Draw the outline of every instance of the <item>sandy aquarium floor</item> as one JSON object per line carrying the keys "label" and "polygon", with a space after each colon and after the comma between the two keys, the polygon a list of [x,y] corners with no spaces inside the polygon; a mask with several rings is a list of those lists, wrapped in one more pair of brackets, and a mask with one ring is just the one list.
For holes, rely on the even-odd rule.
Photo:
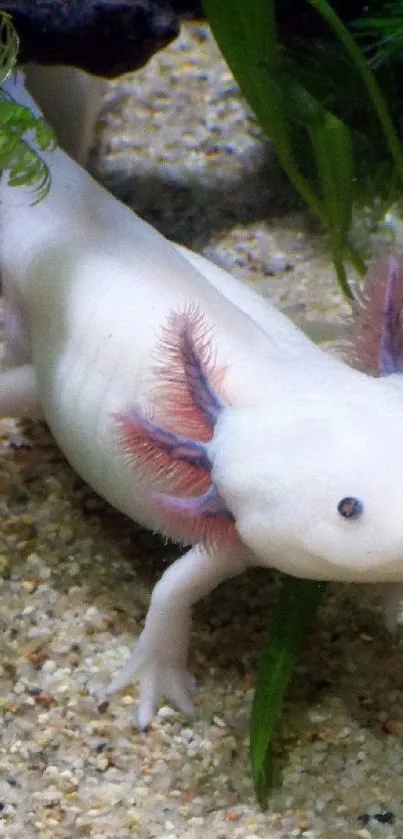
{"label": "sandy aquarium floor", "polygon": [[[136,684],[98,708],[88,688],[106,681],[123,664],[141,629],[152,587],[176,552],[113,511],[71,471],[42,424],[1,422],[0,499],[2,519],[0,553],[0,620],[2,640],[0,683],[0,836],[12,839],[125,839],[129,837],[169,839],[247,839],[291,837],[403,837],[403,635],[387,636],[377,606],[362,589],[338,586],[331,589],[305,651],[285,709],[283,732],[277,743],[282,771],[266,814],[254,802],[248,759],[248,728],[256,660],[261,649],[277,584],[272,573],[257,571],[223,586],[195,608],[190,663],[199,685],[193,722],[163,705],[148,733],[138,733],[134,724],[137,696]],[[182,38],[133,77],[109,87],[102,114],[92,161],[93,171],[162,232],[216,259],[281,306],[292,306],[298,318],[332,322],[342,311],[324,240],[299,208],[239,98],[236,87],[203,26],[184,27]]]}

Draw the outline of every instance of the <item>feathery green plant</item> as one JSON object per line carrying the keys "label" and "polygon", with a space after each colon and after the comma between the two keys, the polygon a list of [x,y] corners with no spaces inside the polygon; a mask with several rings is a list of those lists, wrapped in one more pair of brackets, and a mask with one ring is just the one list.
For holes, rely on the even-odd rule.
{"label": "feathery green plant", "polygon": [[[50,172],[44,160],[26,138],[26,134],[31,134],[36,145],[41,151],[50,150],[55,144],[53,132],[43,119],[34,116],[28,108],[20,105],[0,88],[0,170],[6,170],[8,182],[11,186],[25,186],[32,187],[34,194],[34,204],[43,199],[50,189]],[[0,86],[13,71],[15,66],[18,52],[18,38],[9,15],[0,11]]]}
{"label": "feathery green plant", "polygon": [[4,12],[0,12],[0,84],[7,78],[14,68],[18,52],[18,37],[10,18],[8,14]]}

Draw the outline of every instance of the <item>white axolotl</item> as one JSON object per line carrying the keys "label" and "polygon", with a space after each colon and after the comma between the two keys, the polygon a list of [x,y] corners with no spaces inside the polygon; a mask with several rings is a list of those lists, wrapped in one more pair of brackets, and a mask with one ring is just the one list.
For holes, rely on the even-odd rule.
{"label": "white axolotl", "polygon": [[[52,175],[50,194],[33,207],[31,190],[8,187],[5,175],[1,181],[0,262],[6,297],[6,370],[0,376],[0,416],[43,415],[67,460],[89,484],[119,510],[150,529],[192,547],[166,570],[153,593],[143,632],[124,670],[107,689],[108,694],[136,678],[140,679],[139,726],[148,724],[162,695],[190,714],[190,680],[187,672],[188,638],[192,605],[224,580],[254,565],[276,568],[295,576],[324,580],[395,584],[403,579],[403,398],[401,387],[402,335],[399,318],[403,283],[399,263],[391,257],[384,260],[382,277],[373,279],[356,321],[355,353],[378,379],[350,367],[322,351],[280,313],[228,273],[182,247],[172,244],[107,192],[60,149],[46,156]],[[17,100],[36,109],[19,74],[5,86]]]}

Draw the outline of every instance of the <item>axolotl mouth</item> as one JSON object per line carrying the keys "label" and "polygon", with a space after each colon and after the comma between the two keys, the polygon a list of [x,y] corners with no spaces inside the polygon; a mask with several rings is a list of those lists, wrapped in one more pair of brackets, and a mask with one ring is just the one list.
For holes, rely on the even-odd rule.
{"label": "axolotl mouth", "polygon": [[[282,572],[298,578],[341,583],[374,584],[403,583],[403,539],[399,539],[402,527],[397,528],[393,539],[393,524],[391,520],[388,539],[374,536],[375,528],[364,535],[365,525],[362,529],[360,522],[350,522],[355,533],[351,541],[348,524],[337,533],[333,527],[319,522],[305,528],[302,539],[297,535],[287,546],[281,541],[273,545],[270,554],[270,564]],[[268,563],[261,563],[267,567]]]}
{"label": "axolotl mouth", "polygon": [[359,561],[354,562],[346,555],[345,562],[326,560],[322,554],[313,552],[307,553],[307,562],[298,564],[298,570],[293,569],[292,574],[298,577],[308,577],[322,581],[363,584],[403,583],[403,546],[401,555],[394,559],[382,561],[378,551],[369,549],[362,551]]}

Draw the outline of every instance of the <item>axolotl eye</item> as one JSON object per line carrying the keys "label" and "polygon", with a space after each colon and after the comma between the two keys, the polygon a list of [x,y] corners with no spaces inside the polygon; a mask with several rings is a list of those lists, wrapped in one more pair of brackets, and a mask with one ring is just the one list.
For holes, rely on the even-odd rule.
{"label": "axolotl eye", "polygon": [[358,498],[347,496],[340,501],[337,507],[338,512],[342,517],[350,519],[351,518],[358,518],[363,512],[363,504]]}

